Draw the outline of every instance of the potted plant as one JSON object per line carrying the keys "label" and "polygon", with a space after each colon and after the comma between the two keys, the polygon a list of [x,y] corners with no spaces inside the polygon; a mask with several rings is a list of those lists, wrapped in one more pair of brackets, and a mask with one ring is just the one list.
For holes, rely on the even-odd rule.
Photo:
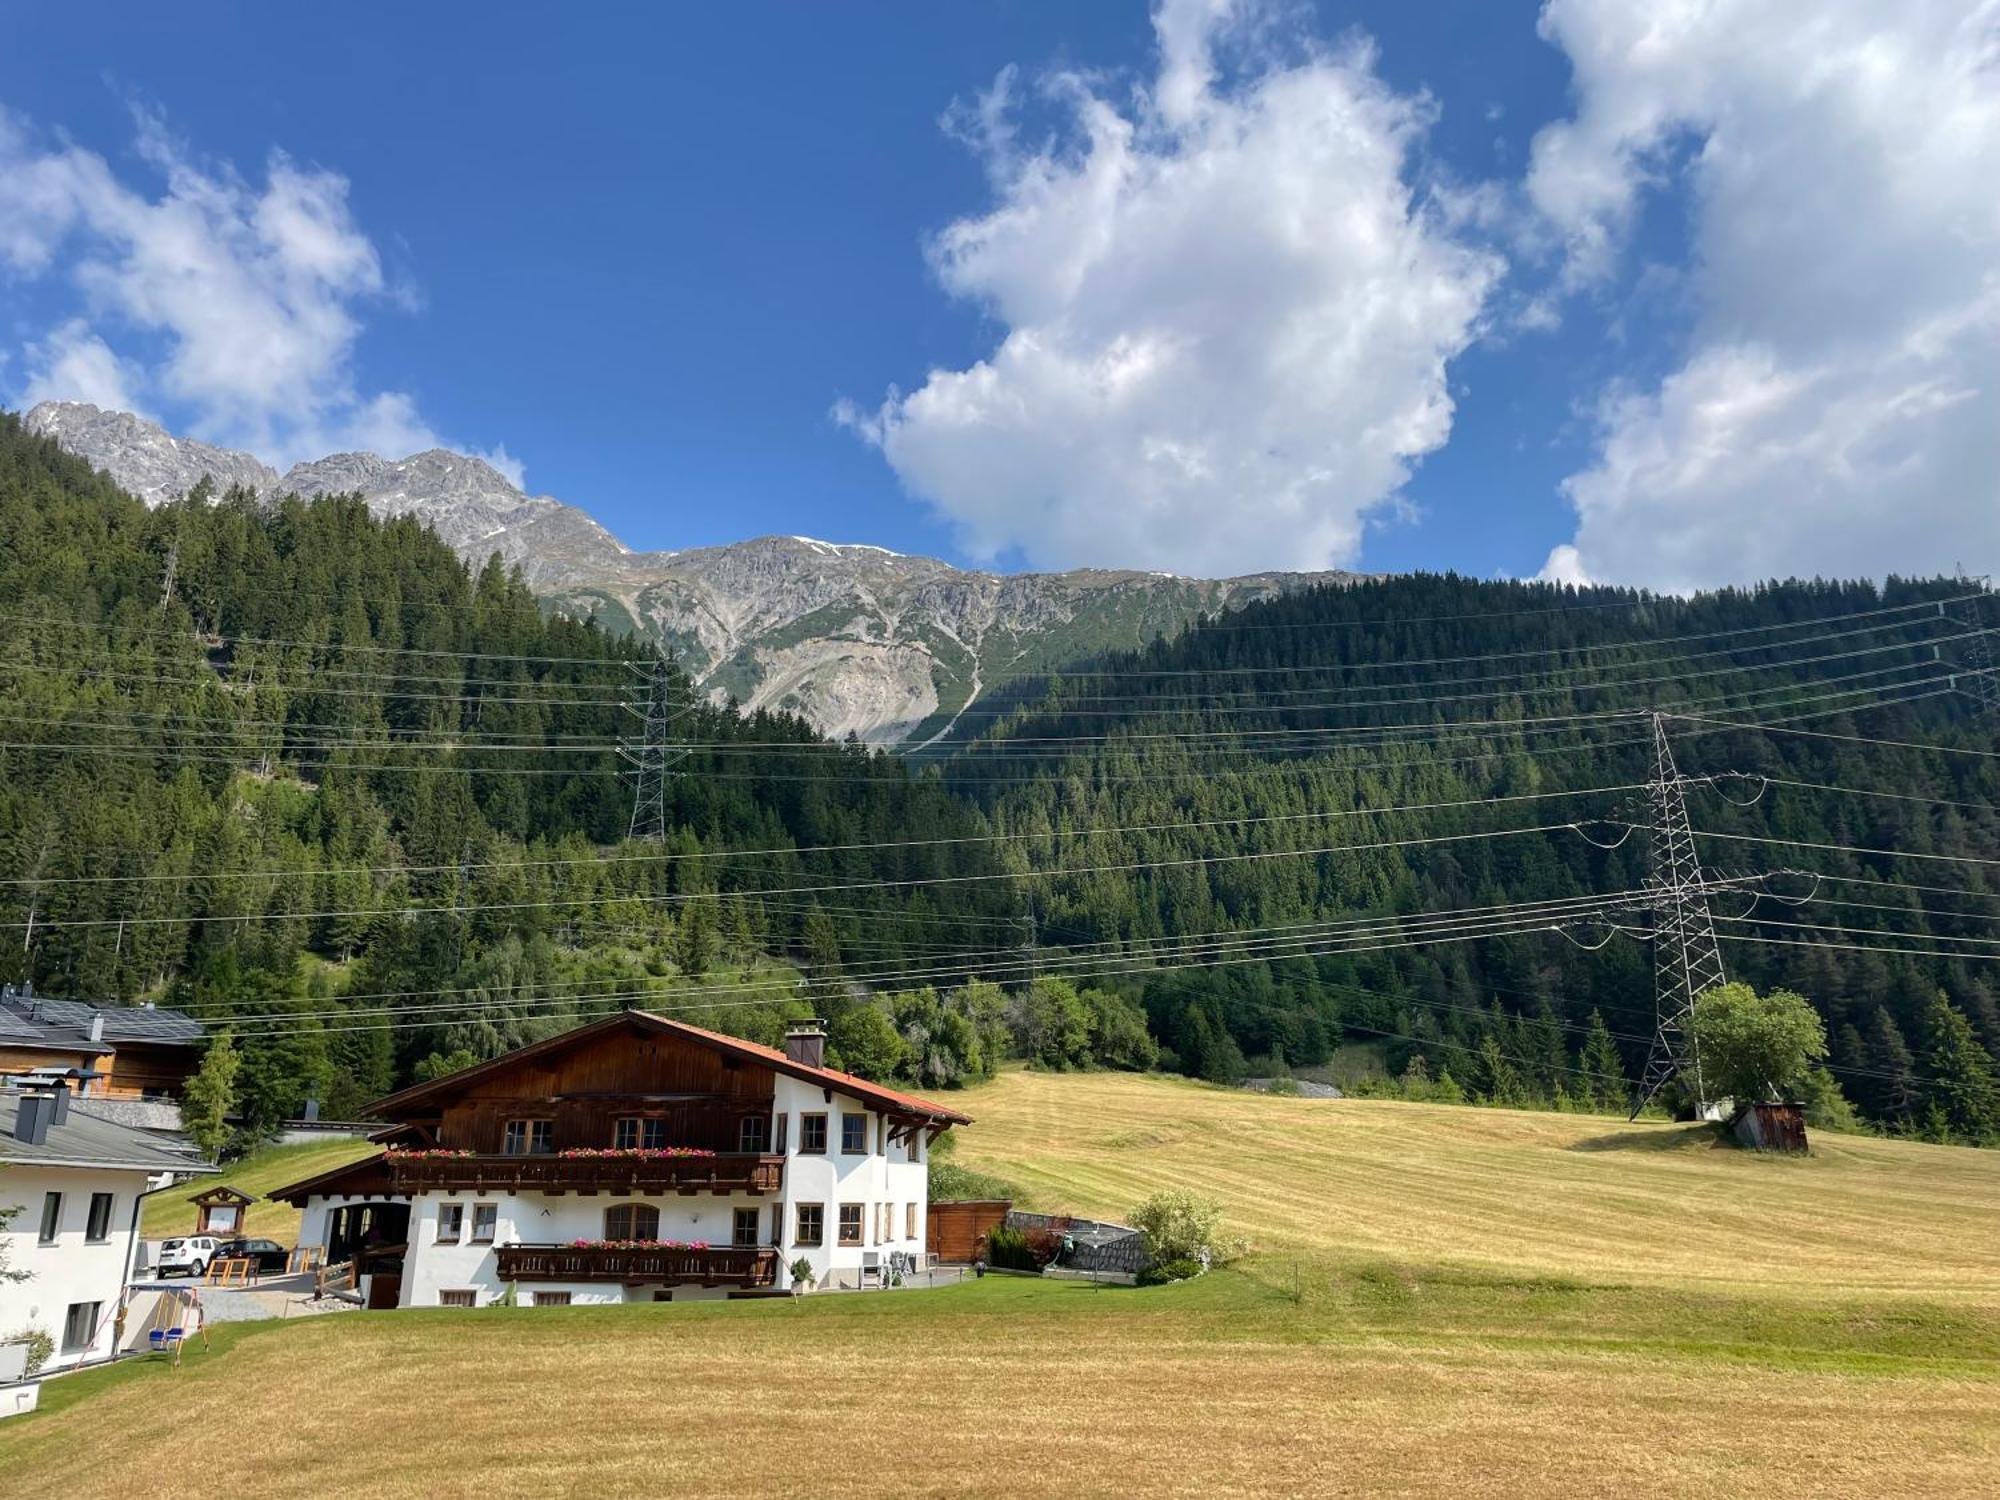
{"label": "potted plant", "polygon": [[802,1255],[793,1261],[788,1268],[790,1279],[790,1290],[795,1297],[811,1290],[816,1281],[815,1269],[809,1258]]}

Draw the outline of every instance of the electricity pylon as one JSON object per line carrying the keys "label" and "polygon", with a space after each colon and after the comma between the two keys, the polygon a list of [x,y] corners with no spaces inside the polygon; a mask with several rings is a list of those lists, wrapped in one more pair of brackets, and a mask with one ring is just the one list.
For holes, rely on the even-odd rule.
{"label": "electricity pylon", "polygon": [[665,790],[672,766],[689,752],[674,740],[672,724],[679,716],[672,707],[673,670],[666,658],[657,656],[648,676],[646,696],[643,704],[626,704],[627,709],[642,718],[644,728],[637,743],[626,742],[619,751],[634,767],[634,800],[628,835],[634,841],[664,842],[666,829]]}
{"label": "electricity pylon", "polygon": [[[1951,677],[1951,686],[1967,693],[1979,703],[1981,713],[1987,716],[2000,716],[2000,674],[1996,674],[1996,669],[1983,609],[1984,597],[1964,601],[1969,619],[1954,615],[1949,617],[1956,623],[1965,625],[1972,632],[1963,643],[1963,670]],[[1970,582],[1961,569],[1959,575],[1962,581]]]}
{"label": "electricity pylon", "polygon": [[1653,714],[1656,761],[1648,791],[1653,817],[1650,873],[1646,883],[1654,898],[1657,1027],[1632,1118],[1674,1077],[1685,1073],[1693,1084],[1698,1114],[1706,1101],[1697,1048],[1690,1027],[1695,1001],[1707,990],[1726,981],[1685,801],[1685,783],[1675,764],[1662,713]]}

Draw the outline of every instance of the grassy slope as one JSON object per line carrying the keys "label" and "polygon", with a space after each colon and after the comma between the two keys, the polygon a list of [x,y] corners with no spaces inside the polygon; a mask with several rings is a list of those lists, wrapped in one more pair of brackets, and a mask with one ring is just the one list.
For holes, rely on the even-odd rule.
{"label": "grassy slope", "polygon": [[320,1495],[335,1487],[379,1496],[637,1493],[1015,1495],[1025,1490],[1178,1494],[1732,1495],[1769,1485],[1819,1494],[1986,1493],[2000,1441],[2000,1155],[1843,1139],[1800,1163],[1711,1149],[1680,1129],[1555,1116],[1257,1098],[1156,1080],[1010,1075],[970,1095],[963,1160],[1007,1173],[1046,1203],[1116,1213],[1153,1186],[1186,1183],[1221,1195],[1260,1248],[1241,1269],[1146,1293],[1004,1279],[924,1295],[821,1297],[794,1304],[357,1315],[228,1331],[177,1375],[145,1361],[49,1386],[49,1413],[0,1426],[0,1470],[85,1493]]}
{"label": "grassy slope", "polygon": [[[187,1200],[194,1194],[224,1184],[259,1197],[271,1189],[326,1171],[380,1149],[365,1140],[343,1137],[329,1142],[270,1148],[233,1164],[218,1177],[207,1177],[147,1200],[141,1231],[148,1239],[187,1234],[193,1230],[197,1212]],[[300,1211],[286,1204],[258,1201],[247,1210],[246,1236],[270,1238],[290,1247],[296,1241]]]}

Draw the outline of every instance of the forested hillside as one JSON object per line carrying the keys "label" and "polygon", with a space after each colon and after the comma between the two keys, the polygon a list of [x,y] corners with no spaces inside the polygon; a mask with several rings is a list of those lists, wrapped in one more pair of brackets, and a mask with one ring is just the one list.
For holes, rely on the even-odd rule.
{"label": "forested hillside", "polygon": [[926,768],[819,738],[799,719],[701,703],[669,672],[675,761],[661,843],[626,840],[633,795],[617,747],[638,732],[649,664],[592,625],[549,615],[498,561],[474,572],[413,519],[376,520],[359,500],[195,496],[151,511],[0,415],[0,694],[9,710],[0,777],[0,977],[95,1001],[164,1000],[230,1029],[246,1059],[238,1100],[253,1123],[283,1117],[314,1093],[337,1115],[416,1075],[510,1047],[613,1005],[641,1003],[764,1040],[795,1015],[827,1014],[842,1065],[935,1088],[988,1072],[1004,1050],[1046,1067],[1163,1065],[1217,1080],[1322,1065],[1343,1041],[1382,1047],[1400,1088],[1422,1096],[1618,1107],[1643,1065],[1654,1022],[1648,881],[1657,708],[1677,758],[1730,974],[1808,996],[1834,1040],[1815,1108],[1836,1119],[1845,1097],[1888,1127],[1963,1140],[2000,1135],[2000,1102],[1978,1059],[2000,1052],[1996,694],[1982,588],[1957,580],[1790,584],[1683,600],[1422,575],[1311,591],[1233,612],[1175,639],[1013,688],[966,713],[967,739]]}
{"label": "forested hillside", "polygon": [[[1962,669],[1985,661],[1981,587],[1958,580],[1793,584],[1679,600],[1421,575],[1301,594],[1237,611],[1149,651],[1114,657],[986,706],[982,734],[947,763],[950,783],[979,800],[1023,867],[1055,872],[1028,881],[1047,941],[1072,945],[1074,973],[1127,969],[1157,1036],[1186,1071],[1226,1079],[1272,1063],[1319,1064],[1342,1039],[1384,1039],[1415,1087],[1500,1099],[1617,1101],[1643,1065],[1655,1014],[1647,911],[1602,903],[1646,881],[1653,707],[1691,716],[1667,721],[1707,873],[1758,879],[1711,899],[1731,976],[1804,992],[1828,1021],[1838,1083],[1866,1113],[1898,1127],[1981,1135],[1993,1120],[1937,1079],[1962,1054],[1966,1020],[1988,1052],[2000,1052],[2000,932],[1997,722]],[[1132,953],[1163,970],[1132,974]]]}
{"label": "forested hillside", "polygon": [[[1012,913],[976,812],[892,759],[823,742],[799,719],[695,704],[676,681],[677,731],[692,747],[668,786],[666,847],[624,843],[633,797],[615,746],[640,726],[624,705],[647,691],[624,646],[587,625],[544,615],[527,589],[496,563],[475,574],[414,520],[378,521],[351,498],[263,505],[244,493],[147,508],[0,413],[0,692],[9,725],[0,752],[0,977],[99,1002],[158,998],[232,1027],[247,1055],[246,1103],[268,1117],[295,1110],[310,1091],[336,1116],[462,1049],[481,1056],[566,1024],[593,1006],[680,998],[691,1018],[770,1038],[788,1017],[842,1002],[834,974],[923,963],[952,976],[951,947],[1012,940]],[[870,883],[816,900],[807,888]]]}

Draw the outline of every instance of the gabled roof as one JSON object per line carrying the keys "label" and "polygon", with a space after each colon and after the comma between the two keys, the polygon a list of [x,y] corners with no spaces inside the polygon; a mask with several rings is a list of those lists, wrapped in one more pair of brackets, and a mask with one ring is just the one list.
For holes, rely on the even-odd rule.
{"label": "gabled roof", "polygon": [[780,1050],[641,1010],[629,1010],[557,1035],[458,1072],[401,1091],[377,1101],[366,1110],[368,1115],[394,1118],[416,1106],[451,1095],[466,1084],[520,1063],[560,1053],[581,1042],[629,1026],[651,1034],[686,1040],[737,1059],[770,1067],[775,1071],[858,1098],[887,1113],[918,1117],[931,1124],[946,1125],[972,1123],[965,1114],[923,1098],[897,1091],[841,1071],[797,1062]]}
{"label": "gabled roof", "polygon": [[[104,1043],[128,1042],[167,1045],[195,1045],[206,1039],[206,1027],[183,1012],[151,1005],[96,1005],[82,1001],[53,998],[15,991],[0,996],[0,1027],[25,1027],[57,1040],[49,1044],[87,1048],[97,1045],[88,1040],[92,1020],[101,1016]],[[114,1050],[109,1045],[97,1048],[101,1051]],[[0,1035],[12,1035],[0,1029]]]}
{"label": "gabled roof", "polygon": [[63,1122],[50,1125],[44,1142],[31,1146],[14,1135],[23,1090],[0,1088],[0,1164],[23,1166],[96,1168],[144,1171],[150,1173],[213,1174],[219,1169],[166,1144],[160,1136],[87,1114],[73,1104]]}

